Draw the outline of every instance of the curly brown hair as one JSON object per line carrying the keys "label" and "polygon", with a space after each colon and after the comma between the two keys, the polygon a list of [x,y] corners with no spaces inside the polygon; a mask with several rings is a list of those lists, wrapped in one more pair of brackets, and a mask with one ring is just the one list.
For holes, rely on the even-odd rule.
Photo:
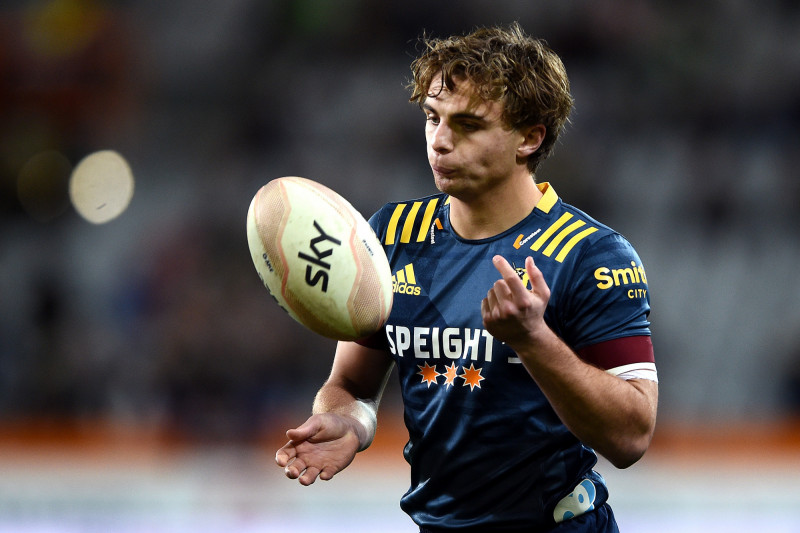
{"label": "curly brown hair", "polygon": [[515,130],[542,123],[547,130],[540,148],[528,159],[528,167],[532,175],[540,163],[552,153],[555,143],[567,124],[573,104],[568,77],[561,59],[541,40],[527,36],[517,22],[507,27],[480,28],[465,36],[454,36],[442,39],[421,37],[425,51],[411,63],[413,78],[409,84],[411,92],[410,101],[422,105],[428,96],[438,94],[430,88],[434,76],[441,73],[444,87],[453,92],[457,81],[467,80],[476,86],[479,98],[491,101],[503,101],[503,120]]}

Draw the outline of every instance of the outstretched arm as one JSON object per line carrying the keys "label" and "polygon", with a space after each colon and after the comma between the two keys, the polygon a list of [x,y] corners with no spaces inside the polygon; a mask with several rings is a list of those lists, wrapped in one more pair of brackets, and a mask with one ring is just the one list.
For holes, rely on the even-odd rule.
{"label": "outstretched arm", "polygon": [[494,256],[493,263],[502,276],[490,290],[482,303],[482,315],[485,327],[494,337],[504,342],[515,351],[562,421],[580,440],[597,451],[619,468],[625,468],[636,462],[648,448],[655,426],[658,392],[657,382],[639,379],[625,381],[582,361],[544,322],[544,313],[551,293],[541,273],[529,256],[526,261],[526,269],[531,282],[531,291],[526,288],[514,270],[503,257]]}
{"label": "outstretched arm", "polygon": [[276,452],[276,463],[285,469],[287,477],[298,480],[302,485],[310,485],[318,478],[327,481],[351,463],[357,452],[367,448],[372,441],[376,430],[378,406],[393,363],[385,352],[365,347],[353,342],[339,342],[330,376],[315,397],[311,416],[304,424],[286,432],[289,442]]}

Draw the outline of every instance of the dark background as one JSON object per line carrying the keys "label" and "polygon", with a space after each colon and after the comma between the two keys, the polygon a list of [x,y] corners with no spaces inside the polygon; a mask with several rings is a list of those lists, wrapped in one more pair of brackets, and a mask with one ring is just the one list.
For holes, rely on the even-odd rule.
{"label": "dark background", "polygon": [[[553,155],[538,171],[538,181],[550,181],[563,198],[623,233],[633,242],[646,265],[653,307],[651,318],[661,388],[660,422],[784,420],[800,413],[800,312],[798,214],[800,199],[800,6],[794,2],[538,1],[383,2],[360,0],[281,0],[90,2],[81,0],[5,1],[0,9],[0,422],[113,423],[172,430],[192,439],[242,441],[284,432],[283,420],[303,420],[332,360],[334,343],[307,332],[280,311],[258,280],[247,249],[244,221],[249,201],[260,186],[278,176],[297,175],[321,181],[346,197],[367,217],[385,202],[427,195],[434,190],[425,155],[422,114],[407,99],[408,66],[423,32],[439,36],[517,19],[529,33],[545,39],[565,60],[576,102],[572,122]],[[91,152],[113,148],[128,159],[137,182],[132,204],[119,218],[100,226],[83,221],[69,204],[66,182],[70,169]],[[400,402],[390,390],[384,408],[395,410]]]}

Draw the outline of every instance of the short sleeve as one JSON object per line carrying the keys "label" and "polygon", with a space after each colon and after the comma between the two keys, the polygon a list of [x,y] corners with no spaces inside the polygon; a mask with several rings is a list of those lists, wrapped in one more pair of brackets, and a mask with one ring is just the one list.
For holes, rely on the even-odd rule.
{"label": "short sleeve", "polygon": [[609,340],[635,336],[650,335],[649,323],[650,297],[644,265],[630,243],[619,234],[612,233],[591,244],[577,257],[572,276],[557,308],[557,315],[563,337],[574,350]]}

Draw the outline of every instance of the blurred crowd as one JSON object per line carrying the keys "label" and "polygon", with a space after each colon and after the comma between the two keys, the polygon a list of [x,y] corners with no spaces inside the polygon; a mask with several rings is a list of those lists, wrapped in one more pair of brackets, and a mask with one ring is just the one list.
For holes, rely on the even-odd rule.
{"label": "blurred crowd", "polygon": [[[430,194],[433,186],[425,157],[422,114],[407,102],[408,67],[423,33],[440,36],[518,19],[529,33],[546,39],[565,61],[577,105],[571,123],[554,156],[540,168],[538,180],[551,182],[562,197],[627,235],[644,259],[654,308],[651,316],[661,385],[661,417],[695,420],[781,417],[800,413],[800,295],[795,272],[800,260],[800,150],[800,5],[786,0],[716,2],[622,0],[539,2],[465,0],[457,3],[301,0],[157,1],[17,0],[0,6],[0,420],[108,420],[170,428],[202,440],[256,438],[289,416],[301,421],[329,368],[334,342],[311,334],[283,314],[260,283],[251,262],[244,233],[245,212],[255,191],[273,177],[299,175],[321,181],[344,195],[367,217],[384,202]],[[71,209],[66,187],[70,170],[89,152],[114,148],[129,160],[137,183],[133,202],[120,217],[104,225],[89,224]],[[386,409],[396,408],[399,400],[388,392]]]}

